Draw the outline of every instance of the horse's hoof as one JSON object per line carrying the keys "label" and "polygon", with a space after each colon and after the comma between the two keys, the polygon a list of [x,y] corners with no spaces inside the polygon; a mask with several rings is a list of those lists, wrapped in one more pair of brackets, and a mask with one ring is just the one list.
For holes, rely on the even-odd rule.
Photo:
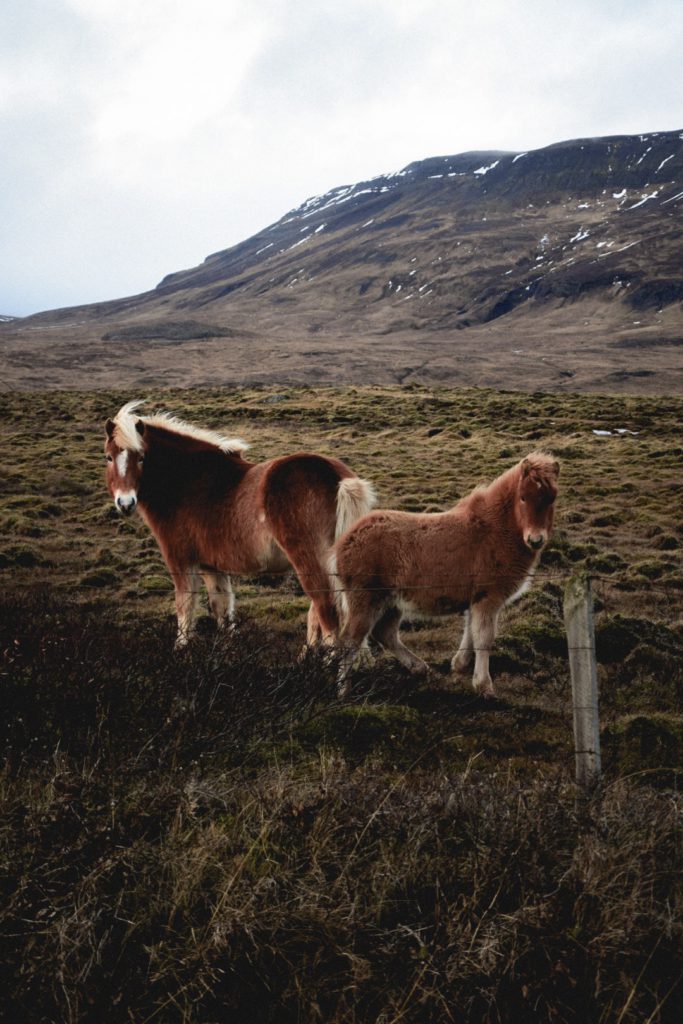
{"label": "horse's hoof", "polygon": [[459,675],[466,674],[470,669],[472,660],[469,656],[455,655],[451,661],[450,665],[452,673]]}
{"label": "horse's hoof", "polygon": [[313,646],[306,643],[304,643],[301,648],[297,656],[297,663],[300,663],[304,661],[311,650]]}
{"label": "horse's hoof", "polygon": [[476,694],[485,700],[490,700],[496,698],[496,694],[492,686],[486,687],[479,687],[475,686],[474,689]]}
{"label": "horse's hoof", "polygon": [[350,696],[351,686],[350,681],[344,680],[339,682],[337,690],[339,700],[346,700]]}
{"label": "horse's hoof", "polygon": [[357,658],[357,667],[364,669],[370,669],[374,664],[376,659],[369,647],[365,646],[360,649]]}

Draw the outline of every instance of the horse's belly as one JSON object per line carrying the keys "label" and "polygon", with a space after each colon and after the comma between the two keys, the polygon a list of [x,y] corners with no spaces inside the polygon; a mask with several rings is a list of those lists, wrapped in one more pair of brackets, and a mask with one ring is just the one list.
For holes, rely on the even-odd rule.
{"label": "horse's belly", "polygon": [[221,571],[237,575],[258,575],[262,573],[277,573],[286,572],[290,567],[290,562],[280,547],[269,537],[257,542],[247,543],[246,538],[243,543],[224,544],[213,546],[204,546],[200,553],[200,564],[208,566],[213,566]]}
{"label": "horse's belly", "polygon": [[461,613],[467,610],[469,606],[469,601],[449,595],[437,595],[432,602],[432,611],[429,613],[437,616]]}
{"label": "horse's belly", "polygon": [[271,541],[263,552],[261,561],[262,567],[260,571],[267,572],[284,572],[291,567],[291,563],[284,552],[275,541]]}
{"label": "horse's belly", "polygon": [[464,612],[470,606],[468,601],[451,595],[440,593],[430,593],[426,585],[421,591],[416,591],[412,594],[408,592],[401,594],[397,603],[404,617],[410,620],[415,619],[435,617]]}

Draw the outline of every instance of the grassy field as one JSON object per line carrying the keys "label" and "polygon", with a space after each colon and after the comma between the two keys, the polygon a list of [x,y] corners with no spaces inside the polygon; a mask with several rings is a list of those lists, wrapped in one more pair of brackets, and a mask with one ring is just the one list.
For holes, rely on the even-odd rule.
{"label": "grassy field", "polygon": [[[678,1019],[682,974],[680,783],[683,747],[681,590],[683,400],[408,388],[258,388],[153,392],[149,405],[244,438],[255,460],[306,448],[338,456],[376,484],[382,505],[412,510],[445,508],[538,446],[554,451],[561,463],[557,526],[533,590],[505,613],[491,666],[499,700],[485,703],[446,671],[461,628],[457,617],[405,626],[409,644],[433,669],[419,685],[386,656],[359,674],[351,701],[337,701],[333,667],[312,654],[299,661],[307,604],[294,577],[235,580],[240,630],[218,638],[206,616],[188,653],[173,656],[172,588],[155,544],[141,521],[118,518],[103,485],[103,422],[133,395],[108,392],[6,394],[0,415],[3,462],[0,470],[1,676],[3,738],[0,942],[0,1019],[36,1021],[332,1022],[487,1021],[666,1022]],[[572,720],[561,600],[566,581],[577,570],[594,577],[605,785],[592,799],[577,800],[573,779]]]}

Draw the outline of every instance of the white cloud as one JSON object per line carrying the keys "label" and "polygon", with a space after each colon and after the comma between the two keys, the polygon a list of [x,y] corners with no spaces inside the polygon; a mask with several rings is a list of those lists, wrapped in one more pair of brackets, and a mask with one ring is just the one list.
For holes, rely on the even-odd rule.
{"label": "white cloud", "polygon": [[683,11],[673,0],[576,0],[571,6],[558,0],[453,0],[251,0],[60,0],[12,0],[0,40],[0,208],[4,244],[0,252],[0,313],[24,312],[132,293],[152,287],[163,275],[191,264],[254,233],[314,193],[401,167],[414,159],[472,149],[529,149],[572,137],[676,128],[681,114],[679,60]]}
{"label": "white cloud", "polygon": [[185,6],[178,19],[160,26],[146,25],[144,33],[138,32],[135,46],[129,48],[115,78],[101,89],[101,105],[95,121],[95,136],[100,146],[109,149],[132,144],[152,149],[156,143],[179,142],[199,126],[217,118],[228,109],[262,41],[266,26],[237,12],[229,18],[220,5],[210,4]]}

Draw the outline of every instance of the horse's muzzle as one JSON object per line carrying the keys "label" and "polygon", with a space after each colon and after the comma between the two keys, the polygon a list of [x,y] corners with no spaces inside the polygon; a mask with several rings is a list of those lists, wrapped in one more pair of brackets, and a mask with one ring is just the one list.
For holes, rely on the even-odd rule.
{"label": "horse's muzzle", "polygon": [[136,497],[124,498],[120,496],[116,500],[116,506],[119,512],[126,516],[131,514],[135,510],[137,503]]}
{"label": "horse's muzzle", "polygon": [[527,546],[534,551],[540,550],[545,544],[547,539],[545,535],[541,534],[535,537],[529,534],[526,539]]}

